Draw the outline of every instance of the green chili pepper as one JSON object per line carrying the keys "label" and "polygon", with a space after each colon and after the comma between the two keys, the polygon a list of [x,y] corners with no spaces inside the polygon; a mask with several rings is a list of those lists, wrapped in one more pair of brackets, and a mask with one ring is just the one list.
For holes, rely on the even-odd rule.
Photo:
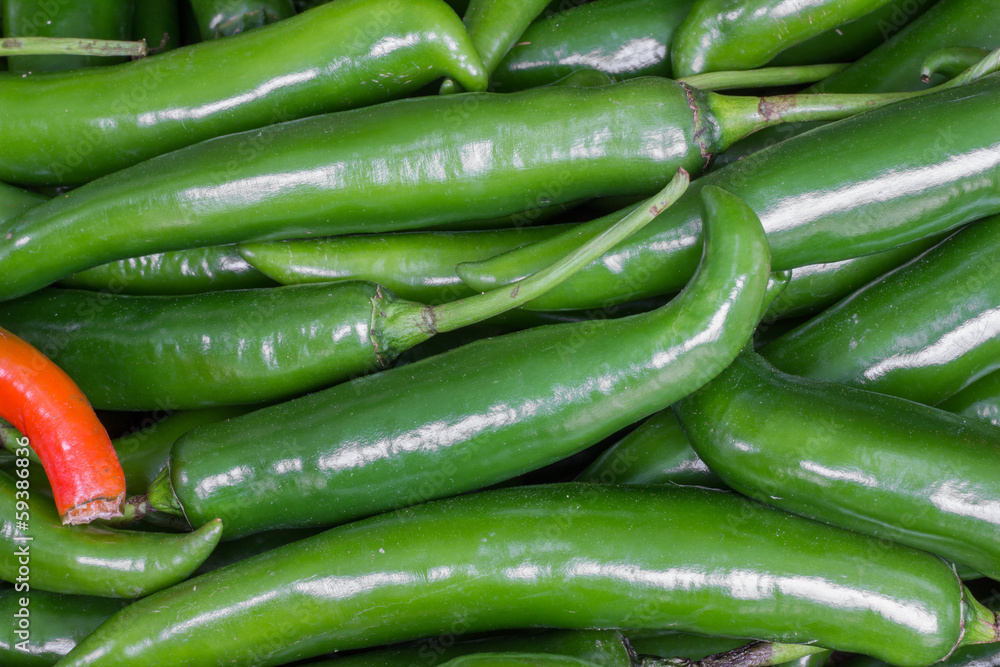
{"label": "green chili pepper", "polygon": [[549,630],[531,633],[506,634],[476,639],[462,639],[457,637],[467,632],[460,626],[443,636],[429,638],[410,643],[353,654],[318,663],[316,667],[374,667],[436,667],[463,656],[487,653],[494,654],[552,654],[571,657],[604,667],[633,667],[636,656],[625,637],[617,630]]}
{"label": "green chili pepper", "polygon": [[347,280],[365,280],[375,282],[388,288],[399,297],[427,303],[440,303],[470,296],[475,293],[462,282],[454,269],[459,262],[484,259],[533,242],[551,237],[567,229],[568,225],[549,225],[544,227],[460,232],[411,232],[394,234],[334,237],[266,243],[240,244],[238,253],[256,269],[281,284],[295,284]]}
{"label": "green chili pepper", "polygon": [[[1000,32],[993,17],[1000,11],[1000,0],[942,0],[924,14],[895,34],[883,44],[845,70],[807,89],[807,92],[828,93],[909,91],[927,88],[919,75],[925,59],[930,54],[944,48],[966,45],[993,48],[1000,46]],[[765,130],[739,142],[719,156],[716,165],[721,166],[815,127],[817,123],[798,123]],[[904,18],[893,21],[887,30],[903,22]]]}
{"label": "green chili pepper", "polygon": [[232,36],[292,17],[296,13],[291,0],[219,0],[191,0],[191,4],[198,22],[202,39],[209,40]]}
{"label": "green chili pepper", "polygon": [[988,422],[995,426],[1000,426],[1000,372],[994,372],[974,382],[938,405],[939,408],[955,413],[977,418]]}
{"label": "green chili pepper", "polygon": [[[129,40],[131,35],[133,8],[133,0],[62,0],[58,2],[47,2],[43,0],[3,0],[3,37],[32,37],[36,36],[85,38],[115,40]],[[9,69],[14,72],[51,72],[103,65],[107,66],[114,62],[101,57],[59,55],[61,56],[20,56],[8,57]],[[27,98],[17,99],[16,105],[25,105]],[[10,150],[5,136],[5,154]]]}
{"label": "green chili pepper", "polygon": [[[674,291],[690,276],[696,261],[701,226],[697,205],[699,189],[713,184],[740,196],[758,213],[767,231],[776,271],[841,260],[881,251],[935,234],[1000,211],[1000,200],[994,195],[1000,184],[1000,135],[993,124],[983,122],[1000,106],[1000,77],[992,75],[974,83],[855,116],[772,146],[695,181],[680,202],[653,224],[528,307],[548,310],[591,307]],[[518,279],[607,225],[594,223],[484,262],[458,266],[459,275],[474,289],[486,289]]]}
{"label": "green chili pepper", "polygon": [[[534,20],[539,16],[549,3],[549,0],[470,0],[464,15],[464,23],[469,32],[476,49],[481,56],[487,75],[492,73],[505,55]],[[440,89],[443,95],[462,91],[461,83],[447,78]]]}
{"label": "green chili pepper", "polygon": [[[855,62],[886,41],[933,6],[938,0],[891,0],[882,6],[866,15],[784,50],[768,63],[768,67],[788,65],[816,64],[834,62]],[[984,54],[965,67],[970,66],[982,58]]]}
{"label": "green chili pepper", "polygon": [[177,0],[140,0],[135,6],[132,28],[132,39],[144,39],[151,53],[158,53],[178,47],[181,39],[180,30],[180,17]]}
{"label": "green chili pepper", "polygon": [[727,652],[745,645],[751,640],[737,638],[701,635],[668,630],[652,630],[648,631],[627,631],[627,638],[634,651],[641,655],[648,655],[666,658],[685,658],[697,660],[716,654]]}
{"label": "green chili pepper", "polygon": [[240,254],[235,245],[228,245],[172,251],[125,259],[98,266],[72,275],[59,281],[60,287],[105,291],[117,294],[146,295],[171,295],[194,294],[215,291],[274,287],[277,283],[250,265]]}
{"label": "green chili pepper", "polygon": [[[813,117],[839,117],[895,99],[862,97],[778,98],[729,97],[701,92],[669,80],[649,77],[594,88],[550,87],[506,95],[487,93],[413,99],[274,125],[264,129],[221,137],[163,155],[95,181],[0,226],[0,235],[11,241],[0,247],[0,270],[10,277],[0,290],[0,298],[13,298],[95,265],[142,254],[224,243],[417,228],[520,213],[538,201],[551,205],[602,195],[654,193],[678,167],[698,173],[716,151],[736,139],[769,124]],[[697,253],[692,241],[686,248],[691,274]],[[296,17],[254,33],[258,34],[300,20]],[[988,131],[977,121],[976,133]]]}
{"label": "green chili pepper", "polygon": [[[6,474],[0,472],[0,519],[2,523],[3,553],[0,557],[0,578],[22,586],[54,592],[111,597],[138,597],[180,582],[190,575],[211,552],[222,534],[221,522],[212,519],[195,532],[181,535],[119,531],[91,525],[63,526],[50,502],[35,499],[33,493],[25,500],[25,490]],[[18,482],[25,482],[24,477],[18,474]]]}
{"label": "green chili pepper", "polygon": [[47,197],[0,182],[0,223],[16,218],[27,210],[48,200]]}
{"label": "green chili pepper", "polygon": [[95,407],[120,410],[177,409],[257,403],[294,396],[388,366],[403,351],[438,334],[479,322],[522,304],[555,285],[653,219],[657,213],[676,199],[687,188],[688,176],[683,171],[644,207],[595,239],[515,287],[433,306],[402,300],[376,283],[348,282],[220,292],[174,297],[117,296],[85,291],[49,289],[0,305],[0,316],[5,328],[38,348],[72,378]]}
{"label": "green chili pepper", "polygon": [[765,321],[816,314],[855,292],[863,286],[907,262],[942,240],[942,236],[935,235],[887,250],[862,257],[821,264],[811,265],[793,269],[790,281],[785,289],[772,303],[765,317]]}
{"label": "green chili pepper", "polygon": [[1000,516],[994,509],[1000,504],[1000,465],[994,464],[1000,447],[1000,432],[988,424],[887,395],[784,374],[752,352],[745,352],[733,365],[700,390],[673,407],[697,454],[731,487],[747,495],[792,512],[937,553],[995,578],[1000,571]]}
{"label": "green chili pepper", "polygon": [[696,0],[690,12],[675,32],[671,53],[673,71],[676,76],[687,76],[704,72],[753,69],[765,65],[784,50],[850,21],[860,18],[886,4],[890,0],[801,0],[792,6],[779,0]]}
{"label": "green chili pepper", "polygon": [[688,438],[671,410],[667,409],[651,417],[607,450],[580,474],[578,481],[623,484],[661,484],[666,483],[724,489],[729,488],[695,453]]}
{"label": "green chili pepper", "polygon": [[948,78],[954,77],[981,60],[988,54],[989,49],[977,47],[953,47],[936,51],[927,56],[924,61],[921,73],[921,79],[927,84],[935,75],[940,74]]}
{"label": "green chili pepper", "polygon": [[967,226],[904,265],[874,281],[809,321],[765,346],[763,355],[780,370],[801,376],[837,382],[933,405],[947,398],[982,376],[1000,368],[1000,231],[1000,215]]}
{"label": "green chili pepper", "polygon": [[[59,594],[33,589],[28,592],[19,592],[12,588],[0,591],[0,616],[13,622],[9,626],[4,623],[0,632],[0,660],[5,667],[47,667],[54,664],[103,622],[127,604],[126,600]],[[26,628],[20,628],[22,617]]]}
{"label": "green chili pepper", "polygon": [[[0,78],[0,143],[5,147],[0,160],[0,180],[26,184],[78,184],[201,140],[315,114],[367,105],[402,96],[444,75],[452,75],[472,91],[486,88],[486,75],[467,34],[452,10],[439,0],[382,1],[378,0],[341,0],[248,34],[174,50],[125,65],[30,77]],[[208,172],[220,172],[207,180],[239,172],[239,164],[273,148],[266,136],[249,141]],[[199,182],[206,183],[206,173],[198,173]]]}
{"label": "green chili pepper", "polygon": [[620,80],[649,75],[670,77],[669,50],[673,32],[686,15],[693,0],[598,0],[539,20],[530,26],[498,65],[491,78],[493,88],[503,92],[527,89],[550,83],[571,72],[584,69],[599,70]]}
{"label": "green chili pepper", "polygon": [[[227,538],[280,527],[327,525],[426,500],[488,486],[569,456],[684,396],[725,367],[751,335],[768,283],[768,251],[753,212],[737,199],[716,188],[704,192],[710,234],[699,273],[680,296],[655,312],[629,317],[541,327],[474,343],[402,368],[389,370],[219,424],[199,428],[178,439],[167,467],[150,489],[150,501],[156,509],[184,514],[194,526],[222,512]],[[246,441],[261,443],[247,459]]]}
{"label": "green chili pepper", "polygon": [[949,566],[933,555],[776,511],[728,492],[691,488],[568,484],[500,490],[429,503],[344,526],[194,579],[132,604],[100,627],[61,662],[60,667],[105,667],[141,664],[272,665],[336,650],[373,646],[446,632],[458,622],[469,632],[531,626],[590,628],[594,627],[669,628],[705,633],[722,632],[866,653],[903,666],[928,665],[948,655],[957,646],[996,638],[995,616],[967,594]]}
{"label": "green chili pepper", "polygon": [[600,664],[570,656],[553,654],[505,653],[480,653],[456,657],[443,664],[449,667],[599,667]]}

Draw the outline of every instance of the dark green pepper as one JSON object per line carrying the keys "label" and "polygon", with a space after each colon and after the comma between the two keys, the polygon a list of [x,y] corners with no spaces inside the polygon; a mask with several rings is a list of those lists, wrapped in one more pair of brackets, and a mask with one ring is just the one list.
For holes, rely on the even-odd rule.
{"label": "dark green pepper", "polygon": [[[122,65],[24,77],[0,77],[0,180],[24,184],[80,184],[161,154],[214,137],[326,112],[368,105],[403,96],[444,75],[454,76],[469,90],[485,90],[487,76],[462,24],[452,10],[440,0],[340,0],[245,35],[184,47]],[[276,149],[265,137],[247,142],[210,171],[209,182],[238,172],[241,162]],[[206,173],[197,173],[198,182],[205,186]]]}
{"label": "dark green pepper", "polygon": [[136,3],[133,19],[132,30],[132,38],[136,40],[141,39],[145,40],[151,54],[158,53],[178,47],[181,39],[178,0],[141,0]]}
{"label": "dark green pepper", "polygon": [[1000,571],[1000,431],[988,424],[888,395],[784,374],[748,350],[714,380],[673,407],[696,452],[729,486],[745,494],[785,510],[936,553],[996,579]]}
{"label": "dark green pepper", "polygon": [[942,409],[964,415],[974,417],[988,422],[995,426],[1000,426],[1000,372],[994,372],[974,382],[938,405]]}
{"label": "dark green pepper", "polygon": [[[548,310],[592,307],[675,291],[690,275],[697,260],[701,223],[698,210],[698,190],[709,185],[720,186],[740,196],[757,212],[768,233],[776,271],[861,256],[927,237],[1000,211],[1000,136],[994,124],[985,122],[1000,105],[1000,77],[992,75],[971,84],[865,113],[790,139],[698,179],[676,205],[654,223],[528,307]],[[514,281],[603,228],[599,225],[583,225],[568,233],[480,263],[458,266],[459,276],[476,290]]]}
{"label": "dark green pepper", "polygon": [[768,344],[761,353],[778,368],[795,375],[838,382],[932,405],[939,403],[985,374],[1000,368],[1000,215],[967,226],[904,265],[879,278],[802,325]]}
{"label": "dark green pepper", "polygon": [[870,654],[905,667],[927,666],[949,655],[959,645],[996,640],[996,617],[968,595],[950,567],[934,555],[776,511],[729,492],[693,488],[567,484],[499,490],[428,503],[344,526],[199,577],[134,603],[104,624],[60,662],[60,667],[131,667],[137,664],[240,665],[270,666],[332,651],[380,645],[447,632],[458,623],[468,632],[539,626],[562,628],[627,627],[637,629],[671,628],[702,633],[727,633]]}
{"label": "dark green pepper", "polygon": [[19,483],[27,481],[19,473],[17,482],[5,473],[0,473],[0,530],[3,552],[0,556],[0,578],[15,584],[18,593],[38,589],[54,592],[109,597],[139,597],[167,587],[186,579],[212,551],[222,534],[222,524],[217,520],[208,521],[197,532],[180,535],[112,530],[94,525],[63,526],[50,500],[42,499]]}
{"label": "dark green pepper", "polygon": [[[494,218],[598,195],[655,193],[679,167],[698,174],[719,149],[764,126],[798,119],[841,117],[888,102],[895,97],[754,98],[704,93],[665,79],[649,77],[589,88],[557,86],[510,94],[475,93],[405,100],[273,125],[267,128],[220,137],[148,160],[86,185],[1,225],[0,270],[10,277],[0,288],[0,300],[21,296],[81,270],[118,259],[171,250],[235,242],[424,228],[451,222]],[[218,45],[263,34],[308,17],[309,12],[248,35],[212,43]],[[689,234],[684,247],[690,276],[697,261],[696,241]],[[990,95],[972,86],[948,93],[971,96],[970,108]],[[973,133],[980,144],[988,126],[977,122]]]}
{"label": "dark green pepper", "polygon": [[601,71],[619,80],[641,76],[670,76],[669,48],[674,30],[686,15],[693,0],[597,0],[539,20],[530,26],[498,65],[491,78],[491,88],[504,92],[526,89],[548,84],[574,71],[589,69]]}
{"label": "dark green pepper", "polygon": [[[117,599],[60,594],[37,590],[18,592],[12,588],[0,591],[0,616],[13,622],[10,626],[4,624],[0,633],[0,660],[5,667],[48,667],[54,664],[107,619],[126,605],[128,601]],[[18,628],[21,618],[27,619],[25,629]]]}
{"label": "dark green pepper", "polygon": [[[69,37],[114,40],[130,40],[132,28],[134,0],[61,0],[57,2],[48,2],[44,0],[3,0],[3,37]],[[109,66],[124,59],[109,59],[101,57],[60,55],[56,56],[8,56],[9,69],[13,72],[54,72],[102,65]],[[23,104],[28,100],[22,99],[16,103]],[[5,140],[5,154],[9,149]]]}
{"label": "dark green pepper", "polygon": [[[392,369],[186,434],[174,445],[168,467],[149,491],[154,508],[183,514],[194,526],[221,515],[228,538],[280,527],[328,525],[419,502],[488,486],[569,456],[684,396],[724,368],[748,339],[759,317],[769,277],[767,246],[754,213],[736,198],[713,187],[703,191],[709,231],[703,263],[688,288],[666,306],[646,314],[541,327],[476,342],[401,368]],[[261,443],[248,453],[247,441]]]}
{"label": "dark green pepper", "polygon": [[295,10],[290,0],[190,0],[204,41],[235,35],[283,20],[295,15]]}
{"label": "dark green pepper", "polygon": [[519,306],[555,285],[653,219],[658,211],[672,203],[687,187],[688,175],[682,171],[662,192],[616,226],[515,287],[433,306],[402,300],[378,284],[354,281],[219,292],[173,297],[111,295],[89,291],[46,289],[18,300],[0,304],[0,318],[5,328],[38,348],[73,379],[93,406],[103,409],[128,410],[180,409],[258,403],[288,398],[391,365],[400,353],[440,333],[477,323]]}
{"label": "dark green pepper", "polygon": [[440,303],[470,296],[475,293],[462,282],[455,270],[457,263],[482,259],[553,236],[569,228],[566,224],[496,230],[453,232],[413,232],[377,235],[345,236],[267,243],[246,243],[239,246],[239,254],[256,269],[265,275],[283,284],[297,284],[349,280],[367,280],[383,285],[402,298],[428,303]]}
{"label": "dark green pepper", "polygon": [[195,294],[213,291],[274,287],[277,283],[250,265],[233,245],[178,250],[124,259],[94,267],[72,275],[59,281],[60,287],[105,291],[117,294],[142,295],[172,295]]}

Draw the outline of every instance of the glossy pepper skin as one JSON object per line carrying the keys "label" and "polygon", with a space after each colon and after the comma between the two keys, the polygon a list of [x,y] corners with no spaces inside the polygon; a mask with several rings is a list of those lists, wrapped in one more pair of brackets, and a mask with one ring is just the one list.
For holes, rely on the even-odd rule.
{"label": "glossy pepper skin", "polygon": [[0,222],[12,219],[19,216],[30,208],[38,205],[48,200],[48,197],[0,182]]}
{"label": "glossy pepper skin", "polygon": [[[55,3],[42,0],[3,0],[3,37],[70,37],[115,40],[131,40],[134,0],[65,0]],[[52,56],[7,56],[9,71],[22,73],[31,72],[53,72],[98,66],[110,66],[125,59],[72,55]],[[26,100],[22,99],[17,102],[23,104]]]}
{"label": "glossy pepper skin", "polygon": [[974,382],[938,405],[941,409],[976,418],[986,421],[995,426],[1000,426],[1000,372],[994,372]]}
{"label": "glossy pepper skin", "polygon": [[239,254],[256,270],[282,284],[293,284],[353,280],[373,281],[386,287],[399,297],[425,303],[439,303],[473,295],[474,291],[462,282],[455,270],[457,263],[488,258],[503,252],[554,236],[568,229],[570,225],[547,225],[496,230],[445,232],[410,232],[376,235],[355,235],[261,243],[239,244]]}
{"label": "glossy pepper skin", "polygon": [[765,316],[764,321],[813,315],[833,305],[873,281],[906,263],[944,239],[941,235],[935,235],[870,255],[840,261],[805,266],[793,269],[787,286],[772,303]]}
{"label": "glossy pepper skin", "polygon": [[746,70],[763,66],[785,49],[847,22],[860,18],[886,4],[890,0],[803,0],[793,3],[776,0],[696,0],[690,12],[675,33],[671,54],[673,69],[676,76],[688,76],[704,72]]}
{"label": "glossy pepper skin", "polygon": [[695,632],[740,634],[790,643],[809,643],[873,655],[903,666],[928,665],[946,656],[959,642],[993,638],[995,617],[967,596],[953,571],[936,556],[776,511],[728,492],[692,488],[566,484],[491,491],[430,503],[350,524],[184,583],[133,604],[105,623],[62,661],[58,667],[108,667],[141,664],[272,665],[333,650],[379,645],[441,633],[461,618],[467,632],[536,626],[568,628],[627,627],[638,629],[673,628]]}
{"label": "glossy pepper skin", "polygon": [[[763,150],[697,180],[676,205],[643,230],[528,306],[547,310],[591,307],[674,291],[689,277],[697,259],[701,223],[697,206],[698,190],[709,185],[722,187],[742,198],[757,212],[768,234],[775,271],[840,260],[884,250],[950,229],[1000,211],[1000,134],[995,125],[981,121],[993,115],[1000,102],[1000,77],[992,75],[969,85],[888,106],[831,124]],[[459,274],[472,288],[486,289],[498,283],[510,283],[579,241],[575,234],[591,234],[597,230],[583,226],[569,234],[520,249],[481,264],[459,266]]]}
{"label": "glossy pepper skin", "polygon": [[768,344],[761,353],[779,369],[795,375],[838,382],[934,406],[977,379],[1000,368],[1000,235],[1000,216],[994,216],[968,226],[906,264],[872,282],[830,308]]}
{"label": "glossy pepper skin", "polygon": [[21,608],[20,599],[28,599],[29,629],[28,638],[25,642],[15,634],[16,623],[0,625],[0,660],[5,667],[47,667],[54,664],[103,622],[127,604],[126,600],[59,594],[33,589],[28,592],[18,592],[13,587],[0,591],[0,614],[7,619],[16,619]]}
{"label": "glossy pepper skin", "polygon": [[204,292],[272,287],[278,284],[250,265],[240,254],[235,245],[185,249],[123,259],[79,272],[58,282],[61,287],[111,292],[117,294],[140,295],[173,295],[198,294]]}
{"label": "glossy pepper skin", "polygon": [[[724,368],[752,334],[768,283],[768,250],[755,216],[742,202],[721,190],[707,189],[704,196],[710,231],[700,272],[680,296],[658,310],[636,316],[540,327],[473,343],[398,369],[391,369],[219,424],[198,428],[183,436],[173,447],[167,473],[149,492],[154,508],[181,511],[194,526],[221,515],[228,538],[279,527],[334,524],[429,499],[485,487],[567,457],[683,396]],[[247,452],[248,437],[262,445]]]}
{"label": "glossy pepper skin", "polygon": [[938,0],[891,0],[872,12],[784,50],[768,63],[768,67],[805,65],[837,62],[854,63],[881,45],[907,25],[933,6]]}
{"label": "glossy pepper skin", "polygon": [[[472,91],[486,88],[486,75],[458,16],[440,0],[408,0],[386,9],[379,0],[345,0],[329,4],[246,35],[184,47],[122,65],[62,73],[0,79],[0,142],[6,147],[0,162],[0,180],[29,185],[83,183],[158,155],[214,137],[317,114],[368,105],[403,96],[444,75],[454,76]],[[249,142],[219,166],[215,180],[236,169],[241,161],[272,149],[263,139]],[[330,43],[331,34],[344,37]]]}
{"label": "glossy pepper skin", "polygon": [[[14,583],[19,573],[19,557],[15,551],[26,543],[22,536],[30,537],[30,587],[59,593],[128,598],[142,596],[178,583],[188,577],[211,552],[223,532],[220,521],[210,521],[196,532],[180,535],[114,530],[93,525],[79,526],[63,526],[48,499],[38,499],[34,493],[27,501],[28,510],[15,509],[24,498],[17,495],[14,478],[0,472],[0,540],[5,548],[0,560],[0,578]],[[28,531],[18,530],[17,525],[28,511]]]}
{"label": "glossy pepper skin", "polygon": [[601,71],[619,80],[643,76],[671,76],[669,53],[673,32],[683,19],[692,4],[692,0],[596,0],[538,20],[528,28],[499,64],[491,76],[491,88],[501,92],[522,90],[551,83],[572,72],[587,69]]}
{"label": "glossy pepper skin", "polygon": [[[930,85],[922,81],[919,75],[923,62],[928,55],[940,49],[968,45],[995,48],[1000,46],[1000,30],[994,18],[1000,11],[1000,0],[941,0],[925,13],[889,37],[886,42],[855,62],[845,70],[810,87],[806,91],[830,93],[867,92],[873,93],[920,90]],[[817,126],[817,123],[794,123],[766,129],[739,142],[721,154],[715,164],[721,166]]]}
{"label": "glossy pepper skin", "polygon": [[697,454],[733,489],[785,510],[936,553],[995,578],[1000,572],[1000,465],[995,464],[1000,450],[1000,433],[988,424],[894,397],[837,384],[786,375],[749,350],[707,386],[673,406]]}
{"label": "glossy pepper skin", "polygon": [[[471,0],[464,14],[463,21],[482,60],[487,75],[493,72],[501,60],[522,34],[549,4],[549,0]],[[461,91],[462,87],[453,80],[446,79],[441,88],[442,95]]]}
{"label": "glossy pepper skin", "polygon": [[727,489],[726,485],[695,453],[687,436],[671,409],[666,409],[652,416],[630,433],[609,448],[581,473],[577,480],[583,482],[595,482],[607,484],[671,484]]}
{"label": "glossy pepper skin", "polygon": [[[592,88],[550,87],[508,95],[490,94],[417,98],[299,120],[206,141],[147,161],[84,186],[0,226],[0,235],[11,241],[0,246],[0,271],[11,277],[0,291],[0,299],[24,294],[78,271],[114,260],[151,253],[234,242],[409,229],[521,213],[540,197],[557,204],[610,193],[648,194],[664,186],[678,167],[699,173],[721,132],[712,118],[689,107],[692,100],[706,106],[713,98],[666,79],[647,78]],[[247,39],[304,17],[307,13],[252,34],[216,43]],[[539,141],[523,141],[528,131]],[[99,236],[91,232],[98,223],[103,231]],[[583,148],[579,137],[590,137]]]}
{"label": "glossy pepper skin", "polygon": [[295,10],[290,0],[212,0],[191,0],[191,4],[200,29],[202,39],[206,41],[235,35],[283,20],[295,15]]}

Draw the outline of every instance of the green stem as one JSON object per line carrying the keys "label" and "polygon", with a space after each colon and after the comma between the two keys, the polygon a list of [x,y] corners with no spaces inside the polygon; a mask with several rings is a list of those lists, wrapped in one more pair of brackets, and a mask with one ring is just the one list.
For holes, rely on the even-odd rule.
{"label": "green stem", "polygon": [[959,645],[963,645],[987,643],[992,643],[1000,641],[1000,624],[995,613],[977,601],[968,589],[963,586],[963,603],[966,607],[966,628]]}
{"label": "green stem", "polygon": [[47,37],[11,37],[0,40],[0,56],[37,55],[72,55],[95,56],[120,56],[143,57],[147,55],[147,47],[145,41],[126,41]]}
{"label": "green stem", "polygon": [[939,73],[949,78],[955,77],[980,62],[990,54],[990,50],[985,48],[971,47],[954,47],[937,50],[931,53],[923,62],[921,77],[924,82],[929,82],[934,75]]}
{"label": "green stem", "polygon": [[677,81],[704,90],[727,90],[803,84],[816,82],[838,73],[850,65],[849,64],[826,64],[803,66],[773,67],[742,71],[723,71],[699,74],[677,79]]}
{"label": "green stem", "polygon": [[770,667],[818,653],[826,653],[829,649],[808,645],[782,644],[758,641],[726,652],[708,656],[700,660],[695,661],[684,658],[660,658],[652,656],[640,656],[637,667]]}
{"label": "green stem", "polygon": [[720,147],[724,148],[757,131],[773,125],[798,122],[838,120],[868,110],[963,85],[998,71],[1000,67],[1000,49],[996,49],[975,65],[956,77],[938,86],[919,91],[898,93],[868,94],[797,94],[766,97],[751,97],[727,96],[709,93],[708,105],[722,128],[719,139]]}
{"label": "green stem", "polygon": [[[690,180],[688,173],[681,168],[668,185],[650,200],[617,223],[553,264],[516,283],[492,291],[440,305],[405,308],[386,326],[390,331],[399,332],[416,331],[426,339],[435,334],[454,330],[489,318],[531,301],[554,287],[652,221],[657,215],[676,201],[687,188]],[[399,339],[408,338],[403,332]]]}

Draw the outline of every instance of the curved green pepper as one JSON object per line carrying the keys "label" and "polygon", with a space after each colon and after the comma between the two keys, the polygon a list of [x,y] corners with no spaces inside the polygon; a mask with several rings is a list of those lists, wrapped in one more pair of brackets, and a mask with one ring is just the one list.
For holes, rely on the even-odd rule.
{"label": "curved green pepper", "polygon": [[6,328],[41,350],[75,381],[92,405],[106,410],[181,409],[266,402],[286,398],[389,366],[401,352],[438,334],[482,321],[516,307],[552,287],[650,221],[686,189],[689,176],[682,171],[663,191],[608,231],[513,288],[432,306],[400,299],[379,284],[353,281],[219,292],[173,297],[110,295],[86,291],[49,289],[0,305],[0,318]]}
{"label": "curved green pepper", "polygon": [[654,415],[608,449],[580,474],[577,481],[619,484],[659,484],[666,483],[724,489],[729,488],[696,454],[672,410],[666,409]]}
{"label": "curved green pepper", "polygon": [[345,236],[266,243],[247,243],[239,245],[239,254],[257,270],[273,280],[286,285],[345,280],[367,280],[385,286],[399,297],[425,303],[440,303],[470,296],[475,293],[462,282],[455,270],[457,263],[482,259],[553,236],[569,228],[567,224],[495,230],[455,232],[413,232],[377,235]]}
{"label": "curved green pepper", "polygon": [[795,375],[838,382],[934,406],[986,374],[1000,368],[1000,215],[967,226],[913,260],[869,284],[812,319],[768,344],[761,352],[776,368]]}
{"label": "curved green pepper", "polygon": [[652,75],[670,77],[669,50],[673,32],[686,15],[692,0],[597,0],[539,20],[530,26],[498,65],[491,78],[491,88],[504,92],[527,89],[551,83],[574,71],[594,68],[618,79]]}
{"label": "curved green pepper", "polygon": [[[0,300],[25,294],[80,270],[114,260],[155,252],[226,243],[421,228],[452,222],[493,218],[602,195],[655,193],[678,168],[700,173],[715,152],[735,140],[767,125],[799,119],[841,117],[891,101],[894,97],[753,98],[705,93],[665,79],[647,77],[591,88],[553,86],[512,94],[477,93],[405,100],[294,121],[202,142],[117,172],[34,209],[0,227],[0,235],[11,241],[0,247],[0,270],[10,277],[0,288]],[[685,247],[692,272],[698,253],[693,239]],[[257,35],[297,21],[307,13],[253,33]],[[214,42],[220,44],[254,35]]]}
{"label": "curved green pepper", "polygon": [[271,287],[278,284],[250,265],[233,244],[172,251],[124,259],[94,267],[72,275],[59,281],[61,287],[111,292],[117,294],[140,295],[182,295],[217,291]]}
{"label": "curved green pepper", "polygon": [[[186,579],[212,551],[222,534],[221,521],[210,520],[194,533],[180,535],[119,531],[91,525],[63,526],[50,502],[35,500],[8,475],[0,472],[0,533],[4,553],[0,557],[0,578],[14,583],[19,592],[37,589],[54,592],[109,597],[139,597],[167,587]],[[17,482],[25,482],[19,473]]]}
{"label": "curved green pepper", "polygon": [[675,33],[671,54],[673,70],[676,76],[688,76],[705,72],[745,70],[764,66],[784,50],[850,21],[860,18],[886,4],[891,0],[800,0],[790,3],[779,0],[696,0],[692,9]]}
{"label": "curved green pepper", "polygon": [[1000,372],[994,372],[978,380],[939,404],[938,407],[947,411],[977,418],[988,422],[995,426],[1000,426]]}
{"label": "curved green pepper", "polygon": [[[48,2],[41,0],[3,0],[3,37],[70,37],[115,40],[128,40],[131,36],[134,0],[61,0],[57,2]],[[104,57],[59,55],[61,56],[8,56],[7,61],[11,72],[52,72],[99,66],[107,66],[125,59],[109,59]],[[15,103],[23,104],[28,100],[22,99]],[[9,149],[5,140],[5,154]]]}
{"label": "curved green pepper", "polygon": [[781,509],[937,553],[994,578],[1000,574],[1000,477],[1000,431],[987,424],[888,395],[784,374],[752,352],[746,352],[714,380],[673,407],[696,452],[730,487]]}
{"label": "curved green pepper", "polygon": [[16,218],[31,208],[47,201],[47,197],[0,182],[0,223]]}
{"label": "curved green pepper", "polygon": [[443,664],[447,667],[601,667],[596,663],[567,655],[537,653],[478,653],[456,657]]}
{"label": "curved green pepper", "polygon": [[[757,212],[768,233],[776,271],[857,257],[920,239],[1000,211],[1000,135],[993,124],[984,122],[1000,105],[1000,77],[992,75],[974,83],[868,112],[809,132],[749,156],[695,181],[682,199],[653,224],[527,307],[548,310],[591,307],[674,291],[690,276],[698,257],[699,232],[698,190],[709,185],[722,187],[741,197]],[[459,275],[474,289],[487,289],[516,280],[604,227],[592,224],[483,262],[458,266]]]}
{"label": "curved green pepper", "polygon": [[[80,184],[161,154],[214,137],[326,112],[368,105],[402,96],[444,75],[452,75],[472,91],[486,88],[486,75],[464,28],[452,10],[440,0],[383,1],[379,0],[340,0],[245,35],[176,49],[124,65],[37,76],[0,78],[0,180],[26,184]],[[264,138],[247,141],[212,170],[214,180],[239,171],[240,162],[275,148]],[[197,174],[204,186],[206,173]]]}
{"label": "curved green pepper", "polygon": [[467,632],[538,626],[567,628],[628,627],[639,629],[669,628],[706,633],[721,632],[871,654],[902,666],[928,666],[963,644],[994,640],[996,617],[968,595],[949,566],[933,555],[776,511],[728,492],[691,488],[567,484],[492,491],[429,503],[344,526],[183,583],[131,605],[100,627],[61,662],[60,667],[122,667],[138,664],[273,665],[334,650],[374,646],[446,632],[458,623]]}
{"label": "curved green pepper", "polygon": [[[463,21],[476,49],[481,56],[487,76],[492,73],[505,55],[524,32],[549,4],[549,0],[471,0],[465,12]],[[442,95],[463,91],[461,83],[447,78],[441,88]]]}
{"label": "curved green pepper", "polygon": [[[1000,10],[1000,0],[941,0],[924,14],[892,36],[883,44],[844,70],[811,87],[806,91],[829,93],[909,91],[924,89],[928,84],[919,77],[925,58],[941,49],[965,45],[992,48],[1000,47],[1000,31],[994,18]],[[797,123],[764,130],[741,141],[720,155],[716,165],[721,166],[815,127],[817,123]],[[893,30],[905,17],[899,20],[893,20],[886,30]]]}
{"label": "curved green pepper", "polygon": [[[891,0],[886,4],[866,15],[784,50],[768,63],[768,67],[829,63],[834,62],[855,62],[885,42],[907,25],[932,7],[938,0]],[[961,71],[981,60],[985,56],[980,56]]]}
{"label": "curved green pepper", "polygon": [[286,19],[296,15],[291,0],[227,0],[190,0],[199,26],[202,39],[206,41],[223,37],[229,37]]}
{"label": "curved green pepper", "polygon": [[[542,327],[476,342],[398,369],[392,369],[219,424],[194,429],[175,443],[168,467],[149,491],[154,508],[183,514],[195,526],[221,513],[228,537],[281,527],[328,525],[419,502],[487,486],[569,456],[685,395],[724,368],[748,339],[759,316],[769,276],[767,246],[753,211],[726,192],[709,188],[704,193],[709,230],[703,263],[688,288],[666,306],[642,315]],[[248,458],[245,442],[260,442]]]}
{"label": "curved green pepper", "polygon": [[[5,622],[0,630],[0,660],[5,667],[48,667],[54,664],[106,620],[125,606],[129,602],[117,599],[58,594],[39,590],[19,592],[12,588],[0,591],[0,616],[13,622],[9,627]],[[19,633],[19,620],[26,617],[27,628]]]}

